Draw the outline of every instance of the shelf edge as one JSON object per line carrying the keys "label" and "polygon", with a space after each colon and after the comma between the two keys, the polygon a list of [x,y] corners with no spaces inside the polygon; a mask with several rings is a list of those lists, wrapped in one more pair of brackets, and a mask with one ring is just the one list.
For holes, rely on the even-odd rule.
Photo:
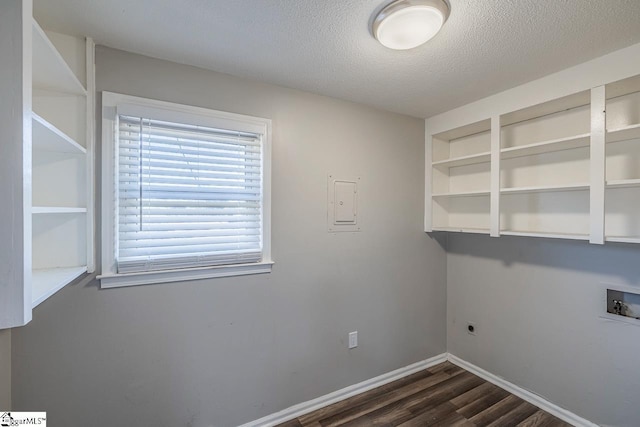
{"label": "shelf edge", "polygon": [[[432,166],[435,167],[441,166],[445,166],[450,163],[462,162],[465,164],[459,166],[470,165],[475,164],[486,163],[490,162],[490,158],[491,152],[484,152],[482,153],[465,156],[461,156],[443,160],[432,162]],[[464,163],[467,160],[473,160],[482,158],[487,157],[489,159],[475,162]]]}
{"label": "shelf edge", "polygon": [[501,194],[521,194],[532,193],[555,192],[580,191],[588,191],[590,188],[589,184],[579,184],[575,185],[566,186],[528,187],[523,187],[501,188],[500,191]]}
{"label": "shelf edge", "polygon": [[519,231],[501,230],[500,235],[511,236],[529,237],[548,238],[560,239],[575,240],[580,240],[589,241],[589,234],[571,234],[555,233],[535,232]]}
{"label": "shelf edge", "polygon": [[541,151],[537,153],[527,154],[526,151],[530,150],[532,151],[537,148],[548,147],[552,147],[566,142],[579,141],[586,138],[590,138],[590,133],[586,133],[558,139],[543,141],[531,144],[520,146],[504,148],[500,150],[501,158],[507,160],[512,158],[525,157],[529,155],[538,155],[560,151],[583,148],[590,146],[588,144],[572,147],[563,148],[555,150],[551,149]]}
{"label": "shelf edge", "polygon": [[[86,149],[72,138],[58,128],[53,124],[48,121],[33,111],[32,112],[32,120],[38,122],[44,128],[48,131],[52,133],[58,138],[64,141],[75,150],[70,153],[79,154],[86,154]],[[69,152],[71,151],[49,150],[44,150],[42,151],[65,152]]]}
{"label": "shelf edge", "polygon": [[[32,273],[34,283],[36,280],[36,276],[53,273],[57,273],[61,276],[51,284],[45,288],[44,292],[41,291],[39,295],[33,293],[32,298],[32,309],[40,304],[87,271],[87,266],[81,266],[77,267],[60,268],[44,269],[34,269]],[[35,285],[31,286],[35,289]]]}
{"label": "shelf edge", "polygon": [[485,196],[489,196],[491,192],[487,191],[479,191],[477,192],[471,192],[449,193],[444,193],[432,194],[432,198],[462,197]]}
{"label": "shelf edge", "polygon": [[610,180],[606,181],[606,189],[616,189],[627,188],[640,187],[640,179],[626,179],[624,180]]}
{"label": "shelf edge", "polygon": [[32,206],[32,214],[71,214],[86,213],[88,208],[76,207],[58,207],[36,206]]}
{"label": "shelf edge", "polygon": [[69,77],[74,87],[71,91],[65,88],[33,85],[35,87],[46,89],[54,89],[66,93],[87,97],[88,93],[87,90],[72,70],[64,58],[47,35],[44,30],[34,18],[32,21],[32,27],[34,31],[47,48],[53,55],[58,63],[60,63],[65,72]]}

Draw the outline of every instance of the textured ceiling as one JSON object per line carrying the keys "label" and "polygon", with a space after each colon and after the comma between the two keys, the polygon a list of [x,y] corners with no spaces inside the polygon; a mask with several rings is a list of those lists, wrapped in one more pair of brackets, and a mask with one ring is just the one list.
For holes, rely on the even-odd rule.
{"label": "textured ceiling", "polygon": [[60,32],[93,37],[98,44],[240,76],[344,99],[419,117],[427,117],[627,46],[640,42],[640,0],[450,0],[452,12],[441,32],[427,44],[409,51],[392,51],[378,44],[370,34],[369,25],[373,15],[390,0],[34,0],[35,16],[44,27]]}

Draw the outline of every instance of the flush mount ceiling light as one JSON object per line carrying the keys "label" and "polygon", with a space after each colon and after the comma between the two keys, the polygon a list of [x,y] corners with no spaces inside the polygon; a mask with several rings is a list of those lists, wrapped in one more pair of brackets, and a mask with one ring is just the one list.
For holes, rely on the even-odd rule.
{"label": "flush mount ceiling light", "polygon": [[397,50],[405,50],[414,48],[426,42],[435,36],[439,31],[449,15],[449,7],[445,0],[396,0],[381,10],[373,21],[372,28],[373,35],[383,46]]}

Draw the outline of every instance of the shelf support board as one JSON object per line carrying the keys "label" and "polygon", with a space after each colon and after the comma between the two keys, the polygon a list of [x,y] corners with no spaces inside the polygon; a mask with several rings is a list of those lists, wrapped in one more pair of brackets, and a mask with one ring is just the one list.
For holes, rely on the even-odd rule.
{"label": "shelf support board", "polygon": [[32,196],[31,189],[32,147],[31,143],[32,133],[31,120],[25,120],[31,113],[32,93],[31,89],[32,71],[31,34],[32,0],[2,0],[0,4],[0,55],[2,59],[3,77],[0,81],[0,91],[2,98],[0,105],[0,141],[2,141],[2,155],[0,155],[0,173],[2,180],[0,187],[0,198],[7,204],[0,212],[0,239],[3,245],[3,254],[0,258],[0,269],[2,276],[0,287],[0,329],[22,326],[31,321],[31,244],[32,226],[30,213]]}
{"label": "shelf support board", "polygon": [[[425,206],[424,215],[424,228],[425,232],[429,232],[433,231],[433,212],[432,189],[432,167],[425,167],[425,198],[424,202]],[[431,165],[432,161],[433,139],[425,122],[425,165]]]}
{"label": "shelf support board", "polygon": [[501,149],[501,123],[500,116],[493,116],[491,119],[491,160],[490,183],[490,237],[500,237],[500,171]]}
{"label": "shelf support board", "polygon": [[606,170],[606,97],[604,85],[591,89],[591,126],[590,173],[591,180],[590,193],[590,243],[597,244],[604,244],[605,224],[605,192]]}

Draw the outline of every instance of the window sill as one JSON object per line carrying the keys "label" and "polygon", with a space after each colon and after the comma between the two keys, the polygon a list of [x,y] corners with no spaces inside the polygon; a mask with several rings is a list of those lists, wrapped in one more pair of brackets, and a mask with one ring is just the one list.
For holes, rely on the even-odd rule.
{"label": "window sill", "polygon": [[186,269],[169,270],[161,271],[137,273],[121,274],[108,274],[97,276],[101,284],[101,288],[111,288],[164,283],[223,277],[270,273],[274,263],[271,261],[264,261],[259,263],[228,265]]}

